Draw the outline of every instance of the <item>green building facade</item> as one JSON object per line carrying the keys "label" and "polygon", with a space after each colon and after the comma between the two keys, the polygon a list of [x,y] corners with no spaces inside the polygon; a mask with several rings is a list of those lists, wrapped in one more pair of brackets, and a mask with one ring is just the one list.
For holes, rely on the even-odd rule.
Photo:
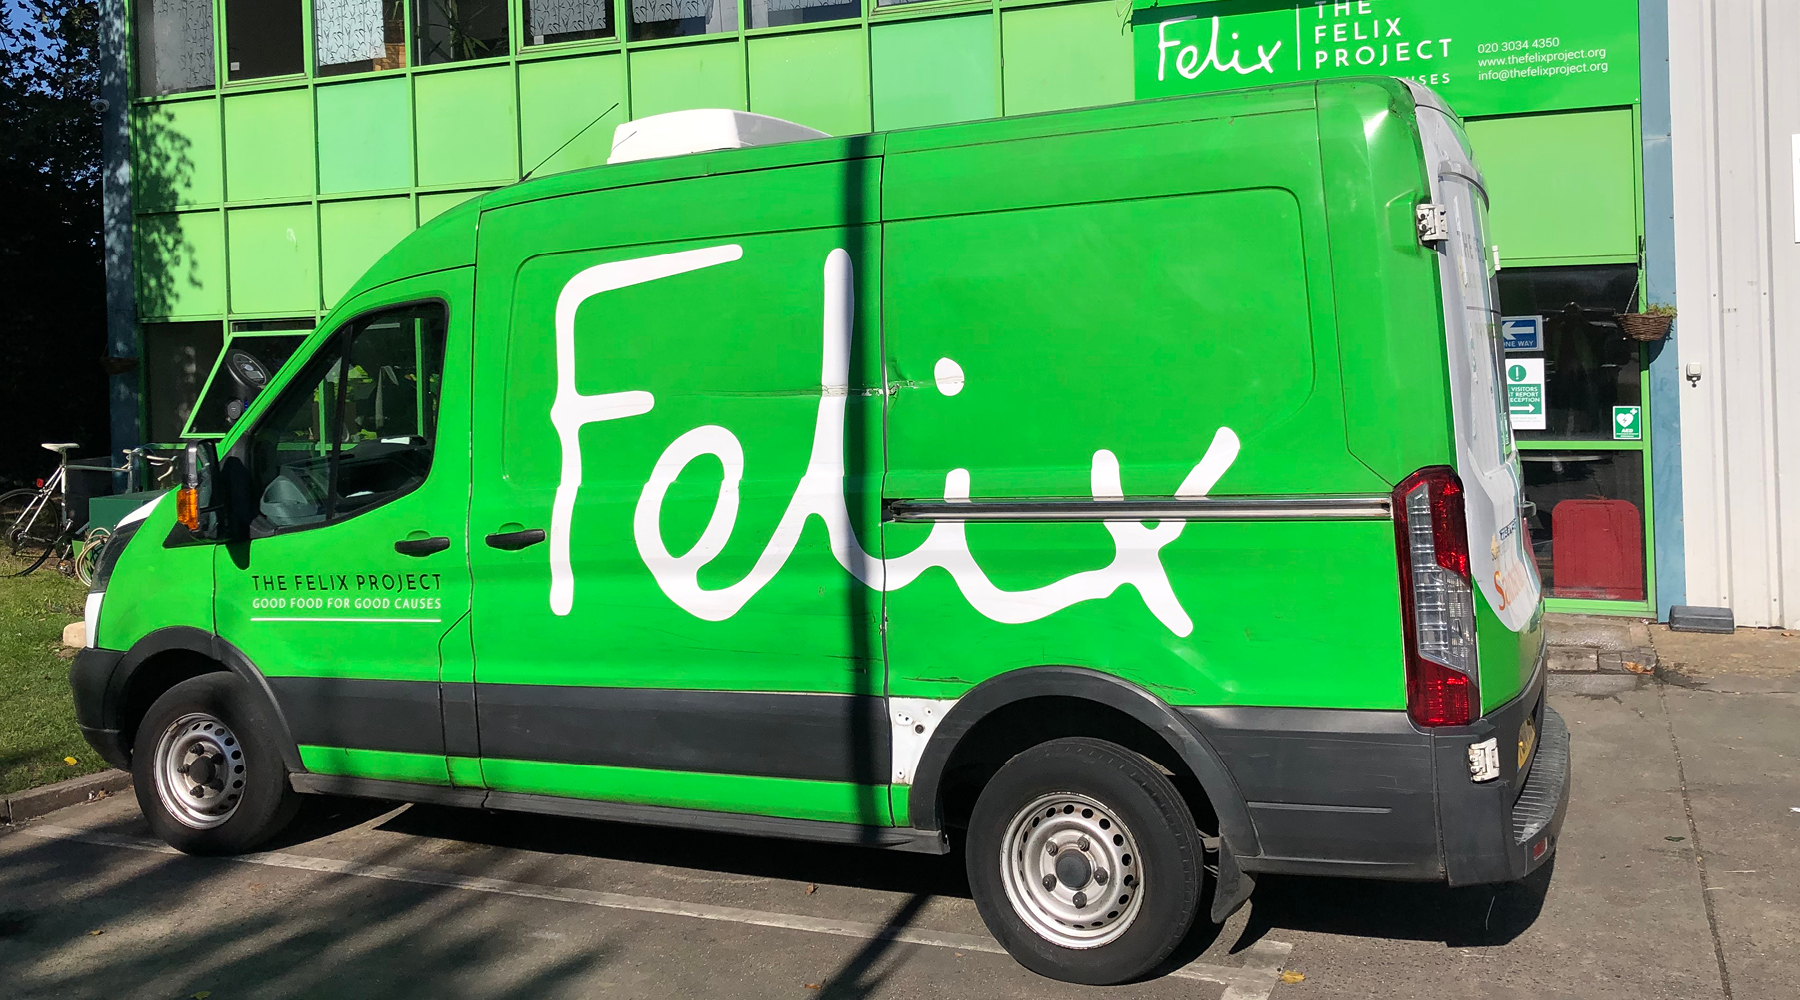
{"label": "green building facade", "polygon": [[1464,116],[1491,189],[1504,309],[1538,337],[1506,358],[1522,387],[1514,407],[1546,592],[1561,609],[1657,614],[1683,601],[1675,351],[1626,339],[1611,316],[1673,299],[1664,0],[1498,0],[1480,5],[1442,0],[1084,0],[846,0],[128,0],[114,11],[114,93],[130,89],[113,154],[129,161],[129,184],[109,196],[109,281],[128,306],[115,310],[114,353],[136,349],[140,370],[114,383],[115,437],[171,443],[189,429],[189,418],[227,338],[310,328],[367,266],[419,224],[463,200],[521,178],[604,163],[616,124],[665,111],[714,106],[770,114],[838,135],[1063,109],[1301,79],[1374,73],[1408,76],[1435,88]]}
{"label": "green building facade", "polygon": [[[518,179],[604,163],[616,124],[661,112],[700,107],[745,109],[788,119],[837,135],[1127,101],[1132,98],[1129,13],[1112,3],[960,2],[813,5],[781,0],[599,0],[381,0],[142,0],[131,13],[135,91],[130,120],[136,311],[145,362],[142,401],[145,434],[159,442],[179,437],[198,390],[228,333],[310,326],[365,268],[418,224],[472,196]],[[327,33],[367,13],[363,48]],[[448,31],[443,22],[460,4],[469,20]],[[711,15],[650,21],[639,18],[700,11]]]}

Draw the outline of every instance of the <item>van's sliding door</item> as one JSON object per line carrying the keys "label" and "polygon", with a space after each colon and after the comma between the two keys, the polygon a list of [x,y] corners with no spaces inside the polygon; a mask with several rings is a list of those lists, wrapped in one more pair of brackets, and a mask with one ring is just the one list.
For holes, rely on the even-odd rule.
{"label": "van's sliding door", "polygon": [[878,531],[881,430],[877,327],[878,228],[840,224],[875,208],[845,209],[846,175],[860,196],[878,161],[815,164],[584,194],[488,212],[481,229],[482,315],[475,408],[474,631],[482,777],[497,795],[550,795],[809,820],[888,824]]}

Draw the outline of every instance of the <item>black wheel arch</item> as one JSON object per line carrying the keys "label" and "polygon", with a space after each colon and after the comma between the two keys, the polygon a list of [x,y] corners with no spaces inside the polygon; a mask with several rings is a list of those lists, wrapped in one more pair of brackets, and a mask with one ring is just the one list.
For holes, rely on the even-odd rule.
{"label": "black wheel arch", "polygon": [[940,833],[945,825],[943,788],[946,771],[963,739],[993,713],[1027,700],[1051,697],[1091,702],[1125,715],[1158,736],[1184,764],[1209,800],[1217,819],[1222,842],[1212,918],[1221,922],[1248,898],[1254,882],[1238,865],[1237,858],[1259,856],[1260,846],[1244,797],[1220,756],[1203,735],[1173,707],[1144,688],[1122,678],[1095,670],[1068,666],[1038,666],[1011,671],[986,680],[965,694],[938,725],[919,760],[908,796],[909,822],[917,829]]}
{"label": "black wheel arch", "polygon": [[99,717],[103,728],[120,731],[125,749],[131,747],[133,732],[155,698],[181,680],[208,673],[226,671],[241,677],[289,772],[304,771],[297,747],[286,719],[265,677],[237,647],[212,632],[190,626],[169,626],[152,631],[135,642],[117,662],[100,695]]}

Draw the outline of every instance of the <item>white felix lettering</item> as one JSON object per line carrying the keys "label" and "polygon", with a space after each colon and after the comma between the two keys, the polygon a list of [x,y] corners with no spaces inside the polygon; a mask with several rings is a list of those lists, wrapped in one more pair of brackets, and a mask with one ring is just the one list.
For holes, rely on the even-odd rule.
{"label": "white felix lettering", "polygon": [[[730,619],[779,573],[797,546],[807,521],[816,516],[824,523],[834,559],[861,583],[883,592],[903,588],[933,566],[945,569],[973,608],[993,621],[1012,624],[1036,621],[1083,601],[1104,599],[1125,585],[1136,589],[1156,618],[1178,636],[1190,635],[1194,624],[1176,596],[1161,561],[1160,551],[1183,533],[1185,521],[1164,520],[1152,528],[1134,521],[1104,522],[1116,545],[1112,563],[1022,592],[996,587],[973,558],[962,522],[938,522],[915,551],[886,560],[868,553],[856,537],[844,495],[844,438],[854,311],[854,274],[848,252],[835,248],[826,258],[823,276],[821,391],[808,466],[759,559],[739,582],[712,590],[699,583],[701,570],[724,551],[737,520],[745,459],[738,437],[718,424],[697,427],[676,438],[658,458],[634,510],[633,532],[641,558],[666,596],[689,613],[710,622]],[[563,472],[552,522],[552,611],[563,616],[571,610],[574,580],[568,563],[570,520],[581,474],[578,432],[583,423],[648,413],[654,400],[646,391],[581,396],[573,390],[573,313],[583,299],[608,290],[739,259],[742,250],[735,245],[603,265],[580,273],[566,286],[558,305],[559,391],[553,414],[563,449]],[[707,454],[719,459],[724,472],[713,512],[698,540],[684,554],[671,554],[661,535],[661,512],[669,491],[688,464]],[[1228,428],[1219,428],[1202,460],[1175,491],[1178,498],[1204,498],[1234,462],[1239,452],[1239,438]],[[1094,453],[1089,488],[1096,499],[1124,497],[1118,460],[1110,450]],[[948,396],[965,391],[962,369],[951,359],[939,359],[938,389]],[[956,468],[945,475],[945,500],[970,499],[970,471]],[[562,351],[565,311],[570,324],[569,353]]]}

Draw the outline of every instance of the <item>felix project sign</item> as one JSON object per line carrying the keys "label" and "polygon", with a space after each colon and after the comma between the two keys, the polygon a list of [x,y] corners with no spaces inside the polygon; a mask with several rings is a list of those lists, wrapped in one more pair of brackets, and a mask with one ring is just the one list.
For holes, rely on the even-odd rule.
{"label": "felix project sign", "polygon": [[1488,0],[1482,3],[1459,0],[1189,0],[1137,0],[1133,18],[1137,97],[1145,98],[1217,91],[1274,83],[1364,75],[1402,76],[1434,88],[1465,116],[1631,105],[1639,98],[1638,0]]}

